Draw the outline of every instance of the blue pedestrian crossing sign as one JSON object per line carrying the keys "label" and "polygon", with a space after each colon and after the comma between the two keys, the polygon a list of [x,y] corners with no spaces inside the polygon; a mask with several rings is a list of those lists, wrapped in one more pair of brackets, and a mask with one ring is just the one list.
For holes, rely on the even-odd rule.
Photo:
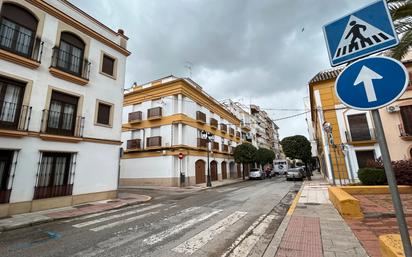
{"label": "blue pedestrian crossing sign", "polygon": [[405,91],[409,83],[409,77],[408,72],[402,63],[392,58],[379,56],[369,57],[356,61],[347,67],[341,73],[338,77],[335,84],[335,91],[337,96],[342,103],[351,108],[361,110],[372,110],[380,108],[390,104],[398,99]]}
{"label": "blue pedestrian crossing sign", "polygon": [[385,1],[380,0],[369,5],[361,9],[328,24],[323,27],[324,34],[328,50],[330,62],[333,67],[367,55],[381,51],[395,46],[400,43],[393,25],[387,5]]}

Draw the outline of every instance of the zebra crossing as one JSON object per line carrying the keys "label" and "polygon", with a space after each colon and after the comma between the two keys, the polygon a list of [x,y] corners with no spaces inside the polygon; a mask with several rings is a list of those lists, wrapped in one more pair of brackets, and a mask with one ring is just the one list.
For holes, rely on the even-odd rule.
{"label": "zebra crossing", "polygon": [[[129,208],[124,212],[117,210],[109,211],[102,213],[89,215],[65,221],[75,223],[70,226],[76,229],[85,229],[94,233],[103,231],[109,229],[124,229],[126,225],[145,218],[153,217],[159,221],[148,224],[141,225],[135,230],[130,227],[123,231],[122,234],[118,234],[89,248],[77,253],[72,257],[85,257],[102,256],[102,254],[128,244],[133,244],[141,250],[155,246],[169,244],[171,240],[174,244],[170,247],[171,256],[186,256],[195,255],[203,247],[212,241],[218,239],[221,234],[228,229],[239,223],[246,218],[249,212],[243,211],[234,211],[230,214],[226,213],[221,209],[217,209],[212,207],[199,207],[199,206],[182,209],[166,216],[162,216],[162,211],[171,208],[169,204],[158,204],[150,205],[142,205]],[[268,226],[274,217],[270,216],[262,215],[255,220],[252,225],[239,236],[221,257],[232,256],[247,256],[250,251],[257,242]],[[214,224],[202,230],[198,231],[198,226],[206,222],[210,223],[213,220],[217,220]],[[184,237],[188,230],[193,230],[197,233],[184,241],[178,238]]]}

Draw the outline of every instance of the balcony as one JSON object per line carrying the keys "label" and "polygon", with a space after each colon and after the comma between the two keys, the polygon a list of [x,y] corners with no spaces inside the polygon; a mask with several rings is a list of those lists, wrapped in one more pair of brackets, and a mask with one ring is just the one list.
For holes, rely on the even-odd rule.
{"label": "balcony", "polygon": [[250,131],[251,130],[250,126],[245,123],[246,122],[241,121],[241,126],[240,126],[242,130],[246,131]]}
{"label": "balcony", "polygon": [[216,129],[218,128],[218,121],[216,119],[212,118],[210,118],[210,124],[211,128]]}
{"label": "balcony", "polygon": [[229,134],[230,136],[234,136],[235,134],[235,130],[233,128],[229,128]]}
{"label": "balcony", "polygon": [[141,139],[130,139],[132,140],[127,140],[127,150],[140,150],[141,148]]}
{"label": "balcony", "polygon": [[205,124],[206,122],[206,114],[200,111],[197,111],[196,114],[196,121],[200,123]]}
{"label": "balcony", "polygon": [[4,24],[0,24],[0,31],[2,31],[0,37],[0,58],[22,65],[29,68],[34,69],[38,68],[40,65],[44,42],[42,42],[40,38],[35,38],[31,35],[24,33]]}
{"label": "balcony", "polygon": [[134,123],[138,123],[142,121],[142,112],[140,111],[134,111],[136,112],[132,112],[128,114],[128,122],[132,124]]}
{"label": "balcony", "polygon": [[228,129],[226,124],[220,124],[220,129],[222,133],[226,134]]}
{"label": "balcony", "polygon": [[85,85],[89,83],[90,69],[91,63],[86,59],[65,51],[56,46],[53,48],[52,61],[51,65],[49,69],[50,73],[54,76],[80,85]]}
{"label": "balcony", "polygon": [[371,143],[376,141],[376,138],[374,129],[361,129],[357,130],[345,131],[345,134],[347,142],[353,144],[366,144]]}
{"label": "balcony", "polygon": [[1,133],[5,135],[16,136],[21,136],[25,134],[21,132],[27,133],[31,116],[32,107],[24,105],[8,102],[0,102],[0,130],[6,130]]}
{"label": "balcony", "polygon": [[197,147],[200,148],[207,148],[207,141],[206,139],[198,138],[197,139]]}
{"label": "balcony", "polygon": [[152,120],[161,119],[162,115],[162,107],[155,107],[147,110],[147,114],[148,120]]}
{"label": "balcony", "polygon": [[219,149],[219,143],[217,142],[213,142],[212,145],[212,150],[214,150],[218,151]]}
{"label": "balcony", "polygon": [[409,130],[411,129],[405,129],[404,125],[403,124],[399,124],[398,126],[400,133],[401,140],[402,139],[406,141],[412,141],[412,131]]}
{"label": "balcony", "polygon": [[[73,114],[48,110],[44,109],[42,114],[41,127],[42,139],[47,140],[53,140],[74,141],[72,142],[80,141],[83,136],[84,124],[85,118],[80,116],[76,116]],[[50,136],[54,134],[56,136]]]}
{"label": "balcony", "polygon": [[225,152],[229,152],[229,146],[225,144],[223,144],[222,147],[222,151]]}
{"label": "balcony", "polygon": [[154,147],[161,147],[162,145],[161,141],[162,137],[160,136],[155,136],[153,137],[148,137],[146,140],[146,146],[147,148]]}

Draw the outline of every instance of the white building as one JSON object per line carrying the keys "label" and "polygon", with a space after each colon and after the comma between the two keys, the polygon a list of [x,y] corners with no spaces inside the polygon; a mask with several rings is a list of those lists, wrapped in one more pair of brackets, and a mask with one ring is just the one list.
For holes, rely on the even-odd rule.
{"label": "white building", "polygon": [[[186,185],[206,183],[207,167],[207,141],[201,138],[201,132],[206,131],[214,135],[210,157],[210,165],[212,181],[241,177],[241,167],[234,162],[232,150],[241,140],[240,120],[212,97],[203,91],[201,87],[191,80],[171,76],[139,86],[135,85],[125,93],[123,116],[123,127],[122,140],[125,151],[121,163],[120,184],[126,186],[151,184],[169,186],[181,186],[180,174],[184,175]],[[185,155],[181,161],[178,157],[179,152]]]}
{"label": "white building", "polygon": [[8,215],[64,206],[115,197],[118,180],[119,153],[121,133],[121,116],[126,58],[130,53],[126,48],[127,38],[121,29],[116,33],[65,0],[39,0],[33,1],[11,0],[1,1],[0,58],[0,217]]}

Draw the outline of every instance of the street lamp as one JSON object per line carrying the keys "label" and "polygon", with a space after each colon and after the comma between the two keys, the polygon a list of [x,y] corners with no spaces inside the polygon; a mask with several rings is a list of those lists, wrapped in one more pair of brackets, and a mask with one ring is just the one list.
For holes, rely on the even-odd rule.
{"label": "street lamp", "polygon": [[214,141],[214,136],[212,133],[208,132],[207,132],[203,130],[201,133],[201,138],[207,141],[207,164],[207,187],[212,187],[210,173],[210,167],[209,154],[210,148],[209,145],[211,144],[209,143]]}
{"label": "street lamp", "polygon": [[[327,136],[328,142],[329,145],[330,143],[333,149],[334,147],[335,155],[336,158],[336,146],[334,142],[332,131],[332,127],[331,123],[325,121],[322,125],[323,129]],[[328,156],[331,167],[331,171],[332,181],[334,186],[336,185],[335,180],[333,166],[331,154],[331,153],[329,150]],[[339,177],[340,177],[338,163],[336,163],[338,170]]]}

